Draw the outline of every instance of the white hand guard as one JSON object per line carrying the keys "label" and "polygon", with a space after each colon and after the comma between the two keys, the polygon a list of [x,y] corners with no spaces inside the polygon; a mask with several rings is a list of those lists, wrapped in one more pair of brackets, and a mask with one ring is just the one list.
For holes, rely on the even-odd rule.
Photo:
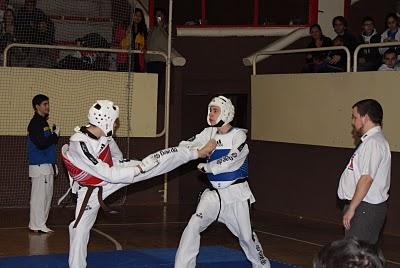
{"label": "white hand guard", "polygon": [[159,163],[159,161],[152,155],[143,159],[139,165],[138,165],[141,171],[141,173],[144,173],[152,169],[158,165]]}
{"label": "white hand guard", "polygon": [[208,164],[206,163],[201,163],[197,165],[198,170],[199,170],[204,173],[212,173],[210,169]]}

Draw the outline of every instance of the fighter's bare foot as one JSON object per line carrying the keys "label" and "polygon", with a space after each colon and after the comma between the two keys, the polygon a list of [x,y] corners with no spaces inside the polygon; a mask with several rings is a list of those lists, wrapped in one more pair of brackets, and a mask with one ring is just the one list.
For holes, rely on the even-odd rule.
{"label": "fighter's bare foot", "polygon": [[198,150],[198,157],[200,158],[204,158],[210,155],[215,149],[217,144],[215,139],[210,139],[207,144],[202,147],[202,148]]}

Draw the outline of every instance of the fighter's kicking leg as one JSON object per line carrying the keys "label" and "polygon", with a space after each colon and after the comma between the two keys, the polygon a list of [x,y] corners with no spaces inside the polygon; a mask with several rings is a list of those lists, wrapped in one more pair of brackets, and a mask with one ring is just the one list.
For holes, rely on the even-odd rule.
{"label": "fighter's kicking leg", "polygon": [[189,149],[183,146],[173,147],[161,150],[150,155],[141,161],[146,164],[146,158],[156,158],[159,163],[156,167],[144,173],[138,175],[134,177],[134,183],[152,178],[153,177],[166,173],[192,160],[199,158],[203,158],[207,156],[211,152],[215,149],[216,145],[215,140],[210,140],[206,145],[199,150],[193,149]]}

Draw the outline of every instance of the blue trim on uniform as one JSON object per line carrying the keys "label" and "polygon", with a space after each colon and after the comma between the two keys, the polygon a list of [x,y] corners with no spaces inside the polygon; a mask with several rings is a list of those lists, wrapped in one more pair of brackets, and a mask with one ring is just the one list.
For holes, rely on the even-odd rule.
{"label": "blue trim on uniform", "polygon": [[[38,149],[37,147],[32,141],[28,135],[28,151],[29,165],[51,164],[55,164],[57,156],[56,151],[56,147],[54,144],[49,146],[45,149]],[[46,137],[46,133],[45,131],[45,135]]]}
{"label": "blue trim on uniform", "polygon": [[47,122],[46,117],[43,117],[36,113],[35,113],[28,126],[28,134],[27,138],[28,160],[29,165],[51,164],[55,164],[57,156],[56,151],[56,144],[58,140],[57,135],[53,134]]}
{"label": "blue trim on uniform", "polygon": [[[240,178],[248,177],[248,159],[247,157],[243,164],[238,170],[230,172],[227,172],[215,175],[211,173],[207,173],[207,174],[209,181],[233,181]],[[223,162],[225,156],[227,156],[230,150],[228,149],[219,149],[214,151],[210,157],[210,161],[223,158],[222,159]],[[226,161],[230,161],[230,159],[226,157]]]}
{"label": "blue trim on uniform", "polygon": [[231,149],[216,149],[210,156],[208,163],[209,162],[210,162],[217,159],[221,158],[228,155],[228,154],[230,150]]}

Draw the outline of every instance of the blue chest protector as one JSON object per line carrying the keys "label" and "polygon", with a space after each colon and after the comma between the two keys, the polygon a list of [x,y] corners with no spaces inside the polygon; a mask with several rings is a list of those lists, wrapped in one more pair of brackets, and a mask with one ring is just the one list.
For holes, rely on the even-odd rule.
{"label": "blue chest protector", "polygon": [[[234,129],[226,134],[220,135],[218,134],[214,137],[217,141],[217,146],[216,150],[212,153],[208,162],[219,159],[219,161],[225,162],[226,161],[234,161],[233,157],[228,155],[231,149],[233,149],[233,142],[232,142],[236,129]],[[230,172],[226,172],[215,175],[211,173],[207,173],[208,178],[210,182],[227,181],[234,181],[238,179],[248,177],[248,158],[246,158],[242,165],[236,170]]]}

